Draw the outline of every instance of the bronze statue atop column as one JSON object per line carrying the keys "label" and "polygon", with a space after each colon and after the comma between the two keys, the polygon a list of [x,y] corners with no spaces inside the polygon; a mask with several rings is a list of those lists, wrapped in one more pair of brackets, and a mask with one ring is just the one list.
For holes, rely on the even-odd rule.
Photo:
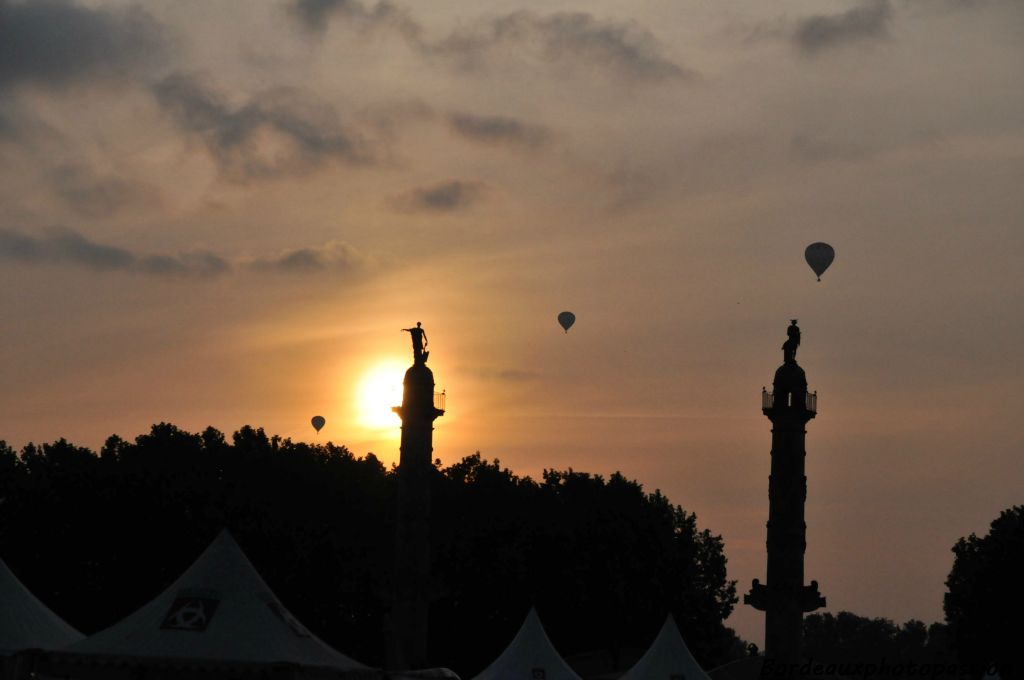
{"label": "bronze statue atop column", "polygon": [[429,352],[424,350],[428,343],[425,331],[421,326],[421,322],[417,322],[415,327],[403,329],[400,329],[404,332],[410,332],[412,341],[414,360],[414,364],[424,364],[429,356]]}
{"label": "bronze statue atop column", "polygon": [[796,319],[792,319],[790,325],[787,329],[787,339],[782,347],[784,354],[784,364],[796,364],[796,352],[801,340],[800,331]]}

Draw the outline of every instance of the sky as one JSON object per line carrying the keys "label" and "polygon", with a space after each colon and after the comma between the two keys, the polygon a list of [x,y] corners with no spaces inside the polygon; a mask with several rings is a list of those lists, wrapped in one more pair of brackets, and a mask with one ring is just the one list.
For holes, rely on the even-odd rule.
{"label": "sky", "polygon": [[[229,433],[247,423],[296,440],[338,443],[396,461],[398,382],[411,359],[407,327],[423,322],[438,390],[447,392],[447,413],[435,423],[435,455],[447,465],[475,452],[535,478],[547,468],[623,474],[664,493],[722,538],[739,594],[763,574],[771,423],[760,413],[760,390],[771,383],[789,319],[798,318],[804,337],[797,357],[820,401],[807,433],[807,579],[817,580],[831,610],[892,619],[938,621],[954,544],[1024,498],[1020,413],[1024,234],[1024,4],[1016,0],[723,0],[439,0],[121,1],[0,0],[0,437],[14,447],[61,438],[96,448],[112,433],[131,439],[161,420],[195,432],[210,425]],[[818,283],[802,258],[807,244],[833,244],[837,259]],[[727,623],[760,645],[764,616],[739,603]],[[555,321],[565,309],[578,317],[568,334]],[[318,435],[308,423],[314,414],[328,422]]]}

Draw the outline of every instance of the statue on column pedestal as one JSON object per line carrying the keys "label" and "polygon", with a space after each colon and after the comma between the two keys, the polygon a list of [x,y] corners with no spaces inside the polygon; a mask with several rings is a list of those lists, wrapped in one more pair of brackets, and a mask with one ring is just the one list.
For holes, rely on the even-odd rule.
{"label": "statue on column pedestal", "polygon": [[796,364],[795,358],[797,349],[800,344],[800,331],[796,319],[792,319],[791,324],[787,329],[787,341],[781,346],[784,353],[784,363],[789,364]]}
{"label": "statue on column pedestal", "polygon": [[414,364],[425,364],[429,355],[429,351],[424,351],[428,341],[424,330],[421,326],[421,322],[417,322],[416,326],[412,328],[400,329],[404,332],[409,332],[411,336],[413,348],[414,360]]}

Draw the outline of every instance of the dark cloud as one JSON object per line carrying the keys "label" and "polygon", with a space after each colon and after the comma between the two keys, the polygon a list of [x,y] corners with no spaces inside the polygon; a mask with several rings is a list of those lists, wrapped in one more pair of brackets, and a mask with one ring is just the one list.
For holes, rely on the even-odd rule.
{"label": "dark cloud", "polygon": [[61,85],[96,76],[123,75],[131,72],[164,50],[167,41],[164,29],[149,15],[138,7],[127,10],[92,9],[64,0],[0,0],[0,87],[26,83],[45,85]]}
{"label": "dark cloud", "polygon": [[79,234],[70,230],[54,230],[46,237],[36,238],[6,229],[0,229],[0,258],[10,261],[33,263],[66,263],[79,265],[94,269],[103,270],[127,269],[135,263],[136,259],[129,251],[92,242]]}
{"label": "dark cloud", "polygon": [[160,200],[156,188],[143,182],[113,174],[97,174],[84,165],[64,164],[51,172],[49,178],[56,194],[63,202],[81,216],[93,218],[98,217],[108,217],[128,207],[143,207],[156,205]]}
{"label": "dark cloud", "polygon": [[156,275],[213,276],[226,272],[230,267],[224,259],[214,254],[206,252],[185,253],[177,256],[159,255],[138,255],[126,249],[97,243],[72,230],[66,229],[55,229],[41,237],[30,236],[14,230],[0,228],[0,260],[15,263],[71,265],[99,271],[125,271]]}
{"label": "dark cloud", "polygon": [[328,104],[317,101],[294,89],[278,89],[257,95],[241,106],[233,107],[208,85],[191,76],[176,73],[155,85],[154,91],[160,105],[171,114],[182,129],[200,138],[226,175],[236,179],[244,179],[306,173],[333,159],[355,164],[369,163],[371,159],[367,143],[361,136],[341,124],[335,110]]}
{"label": "dark cloud", "polygon": [[385,0],[377,3],[371,9],[357,0],[295,0],[291,6],[291,10],[305,28],[313,32],[323,32],[332,18],[337,16],[352,24],[362,32],[380,29],[393,29],[415,44],[421,44],[422,27],[417,21],[410,17],[407,11]]}
{"label": "dark cloud", "polygon": [[869,0],[838,15],[817,15],[809,17],[799,22],[793,36],[798,47],[806,54],[814,54],[833,47],[863,40],[887,37],[887,29],[891,16],[891,7],[888,0]]}
{"label": "dark cloud", "polygon": [[214,276],[226,273],[232,269],[230,265],[223,257],[208,251],[192,251],[175,256],[163,255],[151,255],[139,257],[135,269],[144,273],[158,275],[186,275]]}
{"label": "dark cloud", "polygon": [[482,67],[492,50],[506,45],[518,50],[538,50],[546,61],[570,62],[579,66],[598,67],[616,76],[632,81],[655,81],[690,77],[696,74],[665,57],[663,46],[650,31],[633,22],[602,21],[585,12],[561,12],[543,15],[528,11],[519,11],[472,23],[437,41],[425,39],[423,26],[403,8],[386,0],[370,6],[356,0],[294,0],[290,7],[293,13],[308,30],[322,32],[332,18],[338,18],[362,33],[375,30],[391,30],[397,32],[415,49],[426,55],[449,59],[461,68],[474,69]]}
{"label": "dark cloud", "polygon": [[397,203],[400,208],[409,211],[424,211],[447,212],[458,210],[469,206],[479,199],[484,187],[482,183],[456,180],[452,180],[427,187],[416,188],[406,195],[399,198]]}
{"label": "dark cloud", "polygon": [[66,265],[107,272],[131,272],[155,276],[208,278],[244,269],[252,271],[274,271],[297,274],[333,273],[348,274],[363,271],[372,264],[371,259],[348,244],[338,241],[331,241],[321,246],[291,250],[273,257],[242,261],[236,259],[237,266],[218,254],[207,251],[191,251],[175,255],[135,253],[127,249],[98,243],[70,229],[52,229],[42,236],[33,236],[12,229],[0,228],[0,262],[46,265]]}
{"label": "dark cloud", "polygon": [[494,144],[509,144],[527,146],[538,146],[548,141],[551,133],[542,126],[526,123],[514,118],[503,116],[482,116],[464,113],[454,112],[449,114],[448,121],[453,130],[462,136],[473,141]]}
{"label": "dark cloud", "polygon": [[319,247],[296,249],[272,258],[258,259],[249,264],[253,269],[265,271],[276,271],[295,274],[324,272],[353,273],[365,269],[369,264],[369,258],[348,244],[338,241],[331,241]]}
{"label": "dark cloud", "polygon": [[296,0],[290,8],[293,12],[309,30],[323,31],[330,19],[335,13],[350,16],[361,11],[365,11],[361,4],[352,0]]}
{"label": "dark cloud", "polygon": [[662,46],[652,33],[633,22],[619,22],[595,19],[591,14],[581,12],[540,15],[527,11],[518,11],[456,32],[437,44],[429,46],[428,51],[453,57],[465,66],[473,66],[481,62],[489,50],[503,44],[526,48],[539,46],[545,60],[571,61],[587,67],[598,66],[619,77],[632,81],[656,81],[690,77],[696,74],[666,57]]}

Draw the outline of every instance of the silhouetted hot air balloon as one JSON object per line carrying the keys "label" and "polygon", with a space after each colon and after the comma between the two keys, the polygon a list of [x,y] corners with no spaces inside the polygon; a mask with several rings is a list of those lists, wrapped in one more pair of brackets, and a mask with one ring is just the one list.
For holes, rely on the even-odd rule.
{"label": "silhouetted hot air balloon", "polygon": [[835,251],[829,244],[821,242],[816,242],[808,246],[805,251],[805,258],[808,264],[816,274],[819,282],[821,276],[827,269],[833,261],[835,256]]}
{"label": "silhouetted hot air balloon", "polygon": [[325,418],[321,416],[314,416],[311,420],[311,424],[315,429],[317,433],[319,432],[326,422]]}
{"label": "silhouetted hot air balloon", "polygon": [[575,321],[575,316],[572,312],[564,311],[559,313],[557,318],[559,323],[566,333],[571,328]]}

